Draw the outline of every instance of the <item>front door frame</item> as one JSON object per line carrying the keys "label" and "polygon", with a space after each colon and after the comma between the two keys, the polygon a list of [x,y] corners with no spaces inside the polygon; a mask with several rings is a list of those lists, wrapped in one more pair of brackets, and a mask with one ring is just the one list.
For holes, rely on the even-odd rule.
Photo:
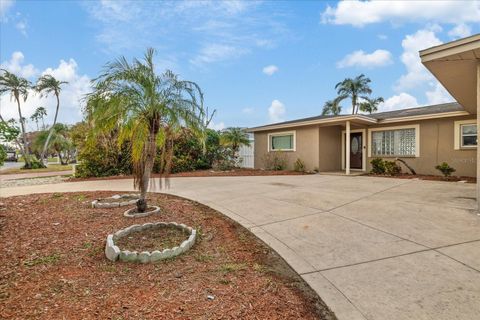
{"label": "front door frame", "polygon": [[[354,168],[350,168],[350,170],[355,171],[366,171],[367,146],[366,145],[366,129],[356,129],[349,132],[354,133],[358,133],[358,132],[362,133],[362,168],[360,169]],[[345,140],[346,130],[342,130],[342,170],[345,170],[345,168],[346,145]]]}

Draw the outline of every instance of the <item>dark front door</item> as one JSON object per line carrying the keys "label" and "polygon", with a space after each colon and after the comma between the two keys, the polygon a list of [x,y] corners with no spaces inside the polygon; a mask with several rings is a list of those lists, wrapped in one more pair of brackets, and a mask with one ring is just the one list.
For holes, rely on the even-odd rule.
{"label": "dark front door", "polygon": [[362,133],[360,132],[356,133],[351,133],[350,136],[350,168],[357,169],[362,169],[362,154],[363,152]]}

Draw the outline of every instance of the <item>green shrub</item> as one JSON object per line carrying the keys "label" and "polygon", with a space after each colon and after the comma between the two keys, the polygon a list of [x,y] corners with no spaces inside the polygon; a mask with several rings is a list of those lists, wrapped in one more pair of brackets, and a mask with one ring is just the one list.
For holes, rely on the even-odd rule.
{"label": "green shrub", "polygon": [[454,168],[449,166],[448,163],[444,162],[441,164],[436,166],[435,168],[441,172],[444,176],[446,178],[450,177],[452,173],[456,171]]}
{"label": "green shrub", "polygon": [[394,161],[384,161],[385,173],[388,175],[394,176],[400,174],[401,172],[401,167]]}
{"label": "green shrub", "polygon": [[7,154],[4,147],[1,144],[0,146],[0,165],[1,167],[4,163],[7,157]]}
{"label": "green shrub", "polygon": [[384,174],[385,172],[385,163],[383,159],[379,158],[375,158],[370,161],[370,162],[372,166],[371,173],[376,174]]}
{"label": "green shrub", "polygon": [[263,159],[264,161],[265,169],[270,170],[278,171],[283,170],[285,170],[287,166],[287,161],[285,153],[281,152],[270,152],[265,155]]}
{"label": "green shrub", "polygon": [[294,171],[299,172],[304,172],[306,171],[304,162],[299,158],[298,157],[294,164]]}

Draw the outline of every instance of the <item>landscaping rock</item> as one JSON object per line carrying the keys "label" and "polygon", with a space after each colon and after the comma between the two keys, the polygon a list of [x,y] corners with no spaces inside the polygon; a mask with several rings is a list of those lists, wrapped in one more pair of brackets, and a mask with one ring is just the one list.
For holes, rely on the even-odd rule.
{"label": "landscaping rock", "polygon": [[[120,260],[127,262],[154,263],[161,260],[177,256],[189,250],[194,245],[196,237],[196,230],[183,224],[178,224],[174,222],[167,223],[161,222],[156,223],[146,223],[142,225],[133,225],[121,230],[107,236],[106,242],[105,253],[108,259],[112,261]],[[165,249],[162,251],[156,250],[152,252],[144,251],[138,254],[136,251],[132,252],[128,250],[122,250],[115,245],[115,241],[123,237],[125,237],[134,232],[138,232],[151,228],[176,228],[180,229],[189,235],[187,239],[180,244],[182,245],[169,249]]]}

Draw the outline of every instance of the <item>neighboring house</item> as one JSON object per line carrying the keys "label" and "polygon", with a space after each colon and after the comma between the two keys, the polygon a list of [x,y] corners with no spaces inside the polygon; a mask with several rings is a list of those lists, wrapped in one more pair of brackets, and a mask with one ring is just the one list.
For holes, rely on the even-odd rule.
{"label": "neighboring house", "polygon": [[249,129],[254,135],[255,148],[254,153],[254,168],[265,168],[265,161],[268,155],[273,156],[279,152],[286,158],[288,168],[292,169],[295,161],[300,158],[305,164],[307,170],[317,170],[321,172],[345,170],[347,174],[352,170],[367,171],[371,169],[370,161],[377,157],[391,160],[401,158],[420,174],[440,174],[434,167],[438,164],[446,162],[457,170],[455,174],[461,176],[476,176],[476,151],[477,137],[476,116],[469,113],[458,103],[443,104],[365,115],[367,114],[328,116],[318,116],[262,126]]}

